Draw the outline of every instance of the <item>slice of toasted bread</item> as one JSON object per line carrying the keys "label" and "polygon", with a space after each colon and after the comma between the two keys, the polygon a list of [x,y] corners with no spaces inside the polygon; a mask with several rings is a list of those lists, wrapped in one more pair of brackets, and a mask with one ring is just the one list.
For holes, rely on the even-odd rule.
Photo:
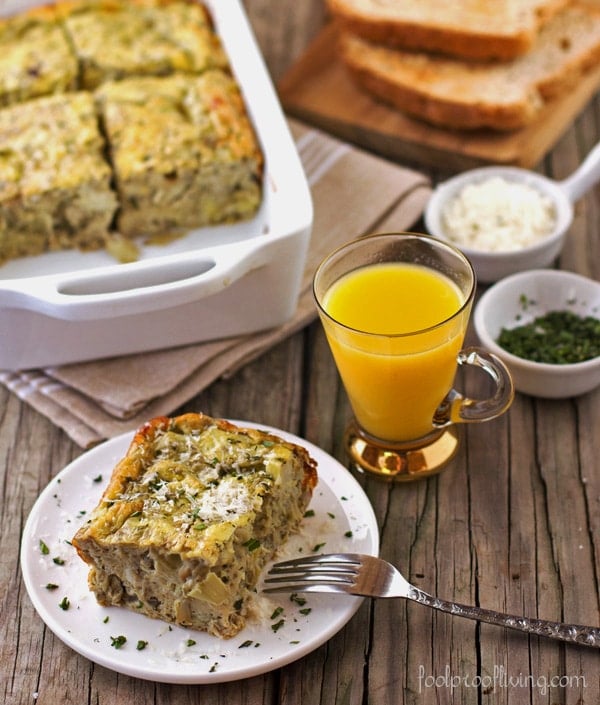
{"label": "slice of toasted bread", "polygon": [[460,2],[448,2],[444,0],[407,0],[400,2],[393,0],[327,0],[330,12],[342,25],[345,30],[370,41],[404,49],[431,51],[467,59],[486,60],[494,59],[509,60],[526,53],[532,46],[542,26],[563,8],[569,4],[569,0],[466,0]]}
{"label": "slice of toasted bread", "polygon": [[564,10],[545,26],[531,51],[512,62],[469,62],[392,49],[371,43],[343,31],[340,36],[340,49],[342,58],[358,84],[375,96],[408,114],[443,127],[464,129],[485,128],[508,130],[520,128],[532,122],[547,101],[563,93],[576,83],[583,73],[600,60],[600,12],[588,5],[578,3]]}

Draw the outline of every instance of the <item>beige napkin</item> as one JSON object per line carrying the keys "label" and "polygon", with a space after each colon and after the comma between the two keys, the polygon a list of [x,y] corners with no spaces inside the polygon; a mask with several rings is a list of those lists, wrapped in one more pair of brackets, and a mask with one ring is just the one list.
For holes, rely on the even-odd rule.
{"label": "beige napkin", "polygon": [[312,193],[314,209],[314,222],[298,307],[294,317],[281,327],[251,335],[122,357],[24,372],[0,372],[0,382],[64,430],[79,446],[88,447],[102,440],[136,428],[152,416],[168,414],[220,377],[230,375],[243,365],[312,321],[316,316],[311,290],[312,275],[320,260],[339,244],[370,231],[407,229],[419,219],[430,193],[430,184],[425,176],[362,151],[316,130],[290,120],[290,125]]}

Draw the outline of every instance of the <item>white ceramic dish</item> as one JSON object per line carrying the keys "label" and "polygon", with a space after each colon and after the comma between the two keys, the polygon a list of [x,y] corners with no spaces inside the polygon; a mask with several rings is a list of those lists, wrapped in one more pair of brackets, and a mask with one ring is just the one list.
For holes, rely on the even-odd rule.
{"label": "white ceramic dish", "polygon": [[600,283],[572,272],[545,269],[517,273],[498,282],[484,293],[475,308],[474,317],[475,330],[482,345],[503,360],[509,369],[516,389],[525,394],[545,398],[562,398],[578,396],[594,389],[600,384],[600,357],[578,363],[561,365],[534,362],[512,355],[498,345],[496,341],[502,329],[525,325],[537,317],[551,311],[568,310],[579,315],[600,318]]}
{"label": "white ceramic dish", "polygon": [[589,154],[579,168],[569,177],[562,181],[555,181],[537,173],[516,167],[492,166],[467,171],[439,185],[432,194],[425,211],[425,223],[429,233],[441,239],[450,240],[444,230],[442,214],[445,204],[457,196],[466,185],[473,183],[480,183],[494,176],[502,177],[506,180],[526,184],[549,198],[554,203],[556,215],[555,229],[542,240],[532,245],[512,251],[488,252],[457,244],[472,263],[480,282],[490,283],[517,272],[550,266],[560,253],[573,218],[573,207],[575,202],[600,179],[600,143]]}
{"label": "white ceramic dish", "polygon": [[[68,542],[97,502],[109,478],[113,466],[126,450],[133,434],[125,434],[96,447],[67,466],[44,490],[35,504],[26,523],[22,537],[21,566],[26,587],[34,606],[48,627],[71,648],[96,663],[123,674],[160,682],[196,684],[225,682],[254,676],[283,666],[304,656],[328,640],[348,622],[363,601],[361,597],[307,594],[305,605],[291,601],[287,594],[259,598],[264,615],[259,623],[250,624],[234,638],[225,640],[192,630],[172,626],[125,609],[100,607],[87,587],[87,567]],[[318,463],[319,480],[310,505],[316,514],[304,520],[302,534],[290,539],[285,551],[285,558],[312,551],[320,543],[322,552],[349,551],[377,555],[379,544],[378,527],[370,502],[357,482],[343,466],[319,448],[289,433],[269,427],[236,421],[240,425],[256,426],[304,446]],[[111,645],[113,637],[126,636],[126,643],[120,650]],[[270,616],[279,606],[284,608],[275,621]],[[49,548],[47,556],[40,552],[40,540]],[[64,611],[59,605],[66,596],[70,607]],[[143,651],[135,648],[139,640],[148,642]],[[274,630],[271,626],[280,620],[285,620],[281,628]],[[54,564],[55,556],[65,561],[63,565]],[[48,583],[59,585],[54,591],[47,588]]]}
{"label": "white ceramic dish", "polygon": [[[306,178],[275,91],[239,0],[206,0],[242,91],[265,155],[264,200],[259,212],[253,220],[239,224],[197,229],[181,239],[162,246],[143,246],[138,262],[118,265],[107,253],[56,252],[12,261],[0,267],[0,370],[45,366],[138,352],[247,333],[279,325],[292,316],[296,307],[313,218],[311,197]],[[9,0],[2,3],[0,15],[6,15],[41,3]]]}

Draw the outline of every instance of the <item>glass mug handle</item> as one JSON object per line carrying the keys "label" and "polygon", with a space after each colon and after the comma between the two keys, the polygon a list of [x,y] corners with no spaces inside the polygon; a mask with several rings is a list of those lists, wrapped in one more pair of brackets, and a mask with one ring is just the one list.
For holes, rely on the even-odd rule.
{"label": "glass mug handle", "polygon": [[509,371],[501,360],[487,351],[477,347],[468,347],[458,353],[457,360],[459,366],[467,365],[477,367],[486,372],[492,379],[495,385],[495,392],[489,399],[477,400],[465,397],[454,389],[450,390],[434,415],[433,424],[437,429],[456,423],[472,423],[481,422],[493,419],[505,412],[511,404],[514,396],[514,387]]}

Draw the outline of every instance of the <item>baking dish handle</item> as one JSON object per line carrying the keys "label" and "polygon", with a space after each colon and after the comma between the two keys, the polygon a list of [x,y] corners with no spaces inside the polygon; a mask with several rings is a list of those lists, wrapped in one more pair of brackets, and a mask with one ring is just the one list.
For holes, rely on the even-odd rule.
{"label": "baking dish handle", "polygon": [[97,271],[88,271],[74,275],[50,275],[30,281],[24,280],[4,282],[0,290],[4,305],[36,311],[63,320],[93,320],[140,314],[193,302],[221,292],[243,276],[268,262],[267,248],[254,242],[236,243],[234,251],[231,245],[153,260],[146,260],[127,265],[117,265]]}

